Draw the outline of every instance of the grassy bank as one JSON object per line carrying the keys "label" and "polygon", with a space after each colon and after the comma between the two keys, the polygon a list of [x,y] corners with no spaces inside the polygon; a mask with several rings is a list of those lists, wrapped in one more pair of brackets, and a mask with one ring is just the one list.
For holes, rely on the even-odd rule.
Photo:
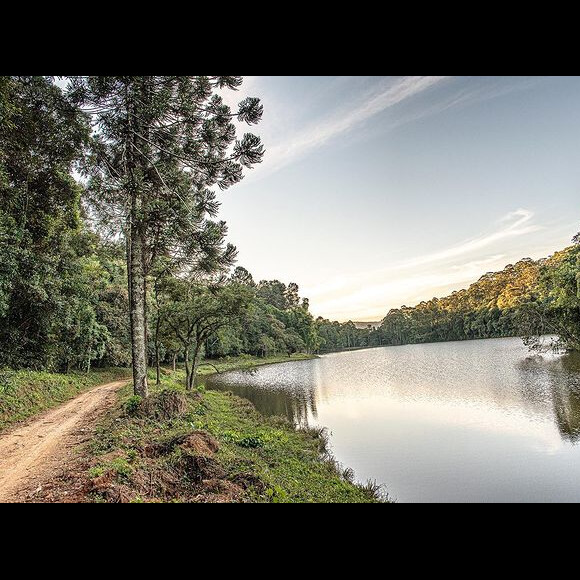
{"label": "grassy bank", "polygon": [[275,355],[261,358],[249,355],[243,355],[236,357],[228,357],[221,359],[203,361],[198,370],[198,376],[202,376],[212,374],[217,371],[222,372],[226,372],[232,370],[241,370],[270,364],[303,360],[308,360],[316,358],[318,356],[301,353],[295,353],[289,356],[287,355]]}
{"label": "grassy bank", "polygon": [[[88,388],[101,384],[131,377],[131,369],[117,368],[95,369],[88,373],[73,371],[67,374],[23,370],[0,369],[0,431],[12,425],[73,398]],[[313,356],[298,353],[289,357],[284,355],[261,358],[245,355],[238,357],[230,357],[201,366],[198,375],[209,375],[217,371],[224,372],[229,370],[249,368],[260,365],[313,358]],[[154,380],[154,372],[150,371],[150,380]],[[170,372],[164,369],[164,373]]]}
{"label": "grassy bank", "polygon": [[[328,453],[325,432],[319,429],[297,430],[283,417],[265,417],[258,413],[250,402],[227,393],[199,390],[189,393],[184,392],[182,372],[163,376],[161,387],[152,387],[152,394],[146,404],[132,397],[130,387],[122,390],[118,407],[101,425],[90,447],[91,457],[87,474],[87,500],[101,502],[267,502],[282,503],[305,502],[379,502],[376,486],[370,485],[364,487],[354,484],[352,470],[342,470]],[[231,360],[226,365],[215,365],[224,369],[236,368]]]}
{"label": "grassy bank", "polygon": [[51,373],[42,371],[13,370],[5,369],[0,370],[0,431],[11,425],[30,417],[74,397],[83,391],[95,385],[130,377],[130,369],[98,369],[88,373],[72,372],[68,374]]}

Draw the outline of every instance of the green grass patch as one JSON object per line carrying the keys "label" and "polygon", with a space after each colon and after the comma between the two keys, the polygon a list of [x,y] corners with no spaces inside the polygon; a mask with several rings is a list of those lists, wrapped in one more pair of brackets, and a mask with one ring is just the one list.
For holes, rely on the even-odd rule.
{"label": "green grass patch", "polygon": [[217,371],[221,372],[225,372],[233,370],[241,370],[269,364],[314,359],[318,356],[301,353],[295,353],[289,356],[287,355],[275,355],[263,358],[250,355],[241,355],[237,357],[227,357],[215,360],[208,360],[202,361],[197,371],[198,376],[202,376],[212,374]]}
{"label": "green grass patch", "polygon": [[41,371],[15,370],[5,369],[0,370],[0,431],[8,427],[76,396],[83,391],[96,385],[130,377],[130,369],[115,369],[97,369],[88,374],[79,372],[71,372],[67,374],[52,373]]}
{"label": "green grass patch", "polygon": [[[258,413],[250,402],[229,393],[213,391],[184,393],[182,373],[178,372],[171,376],[163,376],[161,387],[151,387],[153,401],[162,400],[162,392],[180,390],[187,404],[175,417],[160,420],[158,414],[146,416],[134,406],[142,404],[133,400],[130,388],[122,388],[118,407],[100,426],[90,448],[93,458],[89,478],[96,479],[93,501],[163,502],[230,501],[276,503],[317,502],[381,502],[379,489],[354,484],[352,470],[343,470],[328,453],[324,429],[297,430],[283,417],[265,417]],[[204,442],[216,442],[217,451],[208,452]]]}

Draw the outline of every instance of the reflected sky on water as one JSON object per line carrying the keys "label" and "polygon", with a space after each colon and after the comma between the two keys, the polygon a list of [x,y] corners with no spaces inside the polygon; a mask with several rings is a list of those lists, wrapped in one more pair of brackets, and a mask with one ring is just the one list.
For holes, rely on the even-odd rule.
{"label": "reflected sky on water", "polygon": [[232,391],[251,400],[263,414],[283,415],[300,425],[323,425],[329,428],[334,453],[341,462],[354,468],[359,480],[376,479],[399,501],[580,501],[580,382],[580,357],[575,355],[530,354],[520,340],[513,338],[388,347],[325,355],[319,359],[259,367],[251,372],[233,372],[213,376],[207,384],[212,388]]}

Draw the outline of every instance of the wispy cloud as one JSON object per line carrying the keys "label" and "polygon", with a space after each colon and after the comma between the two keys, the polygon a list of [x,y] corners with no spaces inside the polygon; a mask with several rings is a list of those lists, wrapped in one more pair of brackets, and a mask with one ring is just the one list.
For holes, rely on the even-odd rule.
{"label": "wispy cloud", "polygon": [[322,146],[330,141],[360,125],[379,113],[412,97],[440,83],[450,77],[438,76],[417,76],[415,77],[404,77],[388,83],[366,95],[359,101],[350,105],[348,109],[336,111],[328,118],[312,124],[301,131],[285,137],[283,141],[268,147],[264,163],[260,168],[260,175],[264,176],[292,162],[305,155],[312,150]]}
{"label": "wispy cloud", "polygon": [[530,223],[535,214],[531,211],[526,209],[520,208],[501,217],[498,221],[505,225],[498,230],[482,236],[467,240],[457,245],[435,253],[415,258],[400,264],[397,268],[408,268],[430,263],[440,262],[478,251],[500,241],[511,238],[521,236],[542,229],[542,226]]}
{"label": "wispy cloud", "polygon": [[[268,117],[274,124],[264,122],[256,131],[264,136],[267,150],[263,163],[247,174],[246,182],[265,177],[288,165],[345,134],[359,128],[375,116],[424,92],[428,89],[460,77],[434,76],[410,76],[396,79],[385,79],[374,84],[372,88],[352,100],[346,105],[332,111],[329,116],[311,122],[302,130],[292,131],[291,124],[286,122],[292,111],[288,111],[287,104],[278,111],[276,98],[264,98]],[[387,129],[393,129],[402,125],[455,108],[500,97],[516,91],[529,89],[543,79],[519,77],[507,83],[487,82],[479,86],[465,87],[455,82],[453,92],[445,91],[440,93],[434,101],[422,102],[420,106],[398,110],[396,115],[390,121]],[[258,77],[247,77],[239,93],[229,95],[230,105],[241,97],[256,93],[260,96],[264,89]],[[339,77],[335,82],[343,84],[354,79]]]}
{"label": "wispy cloud", "polygon": [[436,295],[443,295],[473,282],[487,271],[501,269],[508,261],[524,257],[505,251],[504,245],[507,240],[526,235],[542,229],[541,225],[533,224],[534,212],[521,208],[500,217],[495,230],[445,249],[392,264],[376,270],[358,273],[354,276],[332,279],[321,285],[304,289],[304,293],[310,297],[315,311],[325,316],[330,315],[343,319],[359,319],[382,318],[389,308],[404,304],[411,305]]}

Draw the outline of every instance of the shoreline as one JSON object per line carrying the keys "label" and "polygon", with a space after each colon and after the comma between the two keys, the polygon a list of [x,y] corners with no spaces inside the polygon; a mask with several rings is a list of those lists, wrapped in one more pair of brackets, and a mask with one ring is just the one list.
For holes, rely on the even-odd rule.
{"label": "shoreline", "polygon": [[[329,452],[327,430],[323,428],[298,428],[284,417],[262,415],[248,399],[200,385],[189,392],[184,390],[182,370],[173,371],[164,370],[160,388],[152,384],[150,398],[144,403],[133,397],[130,385],[121,389],[117,406],[101,422],[94,440],[83,449],[86,460],[84,502],[283,503],[381,503],[389,500],[374,482],[355,483],[353,471],[340,465]],[[222,372],[317,358],[315,354],[289,357],[276,357],[215,361],[197,376],[205,377]]]}
{"label": "shoreline", "polygon": [[255,367],[317,359],[321,356],[316,354],[295,353],[289,357],[284,355],[277,355],[263,358],[251,356],[231,357],[224,359],[210,359],[211,362],[204,362],[200,363],[196,376],[196,381],[198,377],[206,377],[215,374],[220,374],[232,371],[251,369]]}

